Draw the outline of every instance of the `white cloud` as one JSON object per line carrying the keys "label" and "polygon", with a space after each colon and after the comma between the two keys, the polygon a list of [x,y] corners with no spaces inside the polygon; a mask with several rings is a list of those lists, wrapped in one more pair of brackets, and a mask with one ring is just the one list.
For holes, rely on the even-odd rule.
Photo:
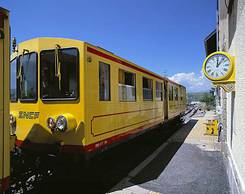
{"label": "white cloud", "polygon": [[202,74],[204,73],[196,74],[193,72],[190,73],[177,73],[169,78],[169,79],[174,81],[185,86],[187,88],[187,92],[202,92],[209,91],[212,85],[210,81],[206,79],[206,77]]}

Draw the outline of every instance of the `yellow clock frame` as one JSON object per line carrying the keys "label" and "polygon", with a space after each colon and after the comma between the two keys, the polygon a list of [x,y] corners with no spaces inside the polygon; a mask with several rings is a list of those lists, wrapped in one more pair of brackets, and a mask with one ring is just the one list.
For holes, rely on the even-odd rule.
{"label": "yellow clock frame", "polygon": [[[209,55],[205,60],[203,64],[202,70],[204,74],[207,78],[213,82],[213,84],[217,84],[222,83],[222,84],[229,83],[234,83],[235,81],[235,61],[234,57],[229,54],[225,52],[218,51]],[[231,66],[230,66],[228,71],[226,75],[223,76],[218,78],[214,78],[208,75],[208,73],[206,71],[206,64],[209,58],[215,55],[219,55],[224,55],[229,59]]]}

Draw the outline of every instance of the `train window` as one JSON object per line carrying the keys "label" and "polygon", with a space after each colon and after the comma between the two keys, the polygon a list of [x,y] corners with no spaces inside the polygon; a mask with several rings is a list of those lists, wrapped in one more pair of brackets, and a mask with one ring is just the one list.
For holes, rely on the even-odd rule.
{"label": "train window", "polygon": [[135,74],[130,72],[125,71],[121,69],[119,69],[119,97],[120,101],[136,101],[136,85]]}
{"label": "train window", "polygon": [[10,98],[11,102],[16,102],[17,100],[17,58],[15,58],[15,59],[11,61],[10,68]]}
{"label": "train window", "polygon": [[107,64],[102,62],[99,62],[99,97],[100,101],[110,101],[110,65]]}
{"label": "train window", "polygon": [[143,100],[153,100],[153,93],[152,80],[147,78],[143,77]]}
{"label": "train window", "polygon": [[171,85],[169,85],[169,101],[173,101],[173,86]]}
{"label": "train window", "polygon": [[156,82],[156,100],[158,100],[162,101],[163,99],[163,94],[162,83],[161,83],[157,81]]}
{"label": "train window", "polygon": [[77,100],[79,92],[79,59],[78,55],[79,55],[77,48],[67,48],[65,49],[52,50],[42,51],[40,59],[41,65],[41,98],[44,100],[72,100]]}
{"label": "train window", "polygon": [[182,100],[185,101],[186,99],[186,90],[187,89],[183,88],[182,93]]}
{"label": "train window", "polygon": [[174,97],[175,101],[178,101],[178,87],[175,87],[174,90]]}
{"label": "train window", "polygon": [[19,92],[20,96],[19,96],[21,101],[32,102],[37,100],[37,54],[35,53],[29,53],[19,57],[19,65],[17,74],[19,85]]}
{"label": "train window", "polygon": [[180,100],[183,101],[183,90],[184,89],[180,88]]}

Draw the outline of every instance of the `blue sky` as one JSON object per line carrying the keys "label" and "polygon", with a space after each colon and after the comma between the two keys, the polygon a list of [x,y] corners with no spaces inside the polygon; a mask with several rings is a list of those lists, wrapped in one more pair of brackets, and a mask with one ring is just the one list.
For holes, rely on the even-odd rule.
{"label": "blue sky", "polygon": [[11,10],[11,16],[12,36],[16,36],[18,42],[41,36],[59,37],[63,37],[83,40],[102,47],[120,56],[161,75],[165,75],[185,85],[189,91],[199,91],[208,90],[210,83],[206,81],[200,73],[203,60],[205,59],[204,39],[216,26],[216,0],[154,0],[71,0],[67,1],[63,0],[22,1],[10,0],[1,1],[1,6]]}

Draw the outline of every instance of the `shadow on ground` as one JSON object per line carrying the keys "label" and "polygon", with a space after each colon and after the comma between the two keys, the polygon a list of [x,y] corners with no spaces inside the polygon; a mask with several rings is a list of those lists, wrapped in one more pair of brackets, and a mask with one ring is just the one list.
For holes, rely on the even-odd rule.
{"label": "shadow on ground", "polygon": [[[137,185],[157,179],[158,177],[164,170],[171,160],[175,154],[179,149],[184,142],[186,138],[190,132],[197,122],[197,120],[191,120],[180,130],[183,130],[181,137],[175,142],[169,142],[157,155],[151,162],[147,165],[135,176],[130,179],[130,184],[128,185],[124,185],[124,187],[135,185]],[[113,190],[122,190],[123,188],[118,187],[120,188],[113,188]]]}
{"label": "shadow on ground", "polygon": [[[74,163],[71,158],[60,160],[55,157],[44,157],[40,159],[38,167],[35,167],[35,171],[33,171],[33,167],[25,167],[29,165],[34,165],[31,160],[22,165],[18,165],[18,173],[14,173],[12,188],[8,193],[16,193],[17,184],[19,184],[18,188],[22,189],[23,193],[43,193],[47,194],[60,193],[84,193],[88,194],[92,193],[99,194],[105,193],[109,191],[131,171],[143,161],[161,145],[175,132],[181,127],[175,123],[172,123],[167,126],[158,128],[142,135],[126,143],[120,145],[95,157],[90,163],[89,167],[85,168],[83,162]],[[140,184],[154,179],[159,176],[182,144],[197,121],[192,120],[183,127],[186,129],[180,141],[167,145],[150,164],[145,167],[138,175],[131,180],[135,184]],[[36,182],[35,181],[30,185],[26,186],[26,179],[35,176]],[[124,188],[113,188],[116,190]]]}

